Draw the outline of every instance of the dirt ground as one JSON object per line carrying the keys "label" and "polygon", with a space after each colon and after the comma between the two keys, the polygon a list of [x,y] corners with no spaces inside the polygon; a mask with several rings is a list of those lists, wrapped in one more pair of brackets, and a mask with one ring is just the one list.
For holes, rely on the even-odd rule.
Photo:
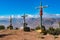
{"label": "dirt ground", "polygon": [[21,30],[0,30],[0,40],[60,40],[60,35],[58,36],[48,35],[50,34],[45,35],[41,35],[41,34],[36,32],[36,31],[29,32],[25,32]]}

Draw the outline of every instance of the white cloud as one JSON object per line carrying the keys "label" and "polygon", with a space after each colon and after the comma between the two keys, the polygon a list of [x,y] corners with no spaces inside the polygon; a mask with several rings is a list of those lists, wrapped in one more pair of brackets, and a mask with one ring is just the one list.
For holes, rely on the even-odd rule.
{"label": "white cloud", "polygon": [[33,15],[28,14],[28,17],[33,17]]}
{"label": "white cloud", "polygon": [[54,14],[52,13],[48,13],[44,12],[43,15],[44,18],[59,18],[60,16],[60,14],[58,13]]}
{"label": "white cloud", "polygon": [[5,18],[5,16],[0,16],[0,18]]}
{"label": "white cloud", "polygon": [[0,18],[9,18],[9,16],[0,16]]}
{"label": "white cloud", "polygon": [[29,15],[28,13],[26,18],[30,18],[34,16],[30,14]]}
{"label": "white cloud", "polygon": [[60,15],[60,14],[57,14],[55,15],[59,17]]}
{"label": "white cloud", "polygon": [[39,16],[40,15],[36,15],[26,14],[28,15],[27,18],[38,18]]}
{"label": "white cloud", "polygon": [[11,15],[12,18],[14,18],[14,15]]}
{"label": "white cloud", "polygon": [[[46,18],[53,18],[57,17],[55,18],[60,17],[60,14],[56,13],[58,14],[52,14],[44,12],[43,13],[43,17]],[[28,16],[25,18],[37,18],[41,16],[37,13],[37,15],[25,14]],[[13,19],[14,18],[22,18],[21,15],[11,15]],[[10,18],[10,16],[0,16],[0,18]]]}
{"label": "white cloud", "polygon": [[17,16],[14,17],[16,18],[22,18],[21,15],[17,15]]}

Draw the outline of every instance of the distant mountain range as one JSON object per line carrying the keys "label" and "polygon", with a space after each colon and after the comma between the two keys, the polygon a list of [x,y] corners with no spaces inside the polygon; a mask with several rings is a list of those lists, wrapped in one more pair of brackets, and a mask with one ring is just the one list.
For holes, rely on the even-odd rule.
{"label": "distant mountain range", "polygon": [[[58,21],[59,22],[60,22],[60,18],[43,18],[43,25],[47,28],[52,27],[57,28],[55,27],[59,27]],[[26,22],[28,23],[28,27],[34,28],[38,26],[39,24],[40,26],[40,18],[26,18]],[[23,18],[14,18],[12,19],[12,23],[15,29],[15,27],[16,27],[20,27],[18,28],[23,27]],[[9,19],[7,18],[0,18],[0,25],[5,25],[6,28],[9,24]]]}

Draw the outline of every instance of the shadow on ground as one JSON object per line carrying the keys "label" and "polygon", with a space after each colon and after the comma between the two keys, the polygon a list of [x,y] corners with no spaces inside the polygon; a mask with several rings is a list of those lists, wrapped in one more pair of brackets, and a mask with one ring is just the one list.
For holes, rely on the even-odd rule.
{"label": "shadow on ground", "polygon": [[2,38],[6,36],[13,35],[11,34],[0,34],[0,38]]}

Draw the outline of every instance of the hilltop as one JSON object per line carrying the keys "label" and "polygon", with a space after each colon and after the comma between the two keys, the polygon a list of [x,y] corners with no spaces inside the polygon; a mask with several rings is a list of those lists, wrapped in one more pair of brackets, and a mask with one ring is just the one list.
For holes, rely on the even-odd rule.
{"label": "hilltop", "polygon": [[56,37],[58,38],[55,38],[55,36],[51,35],[46,34],[48,35],[42,35],[39,33],[35,31],[27,32],[22,31],[24,30],[0,30],[0,40],[54,40],[54,39],[56,40],[60,40],[60,35]]}

